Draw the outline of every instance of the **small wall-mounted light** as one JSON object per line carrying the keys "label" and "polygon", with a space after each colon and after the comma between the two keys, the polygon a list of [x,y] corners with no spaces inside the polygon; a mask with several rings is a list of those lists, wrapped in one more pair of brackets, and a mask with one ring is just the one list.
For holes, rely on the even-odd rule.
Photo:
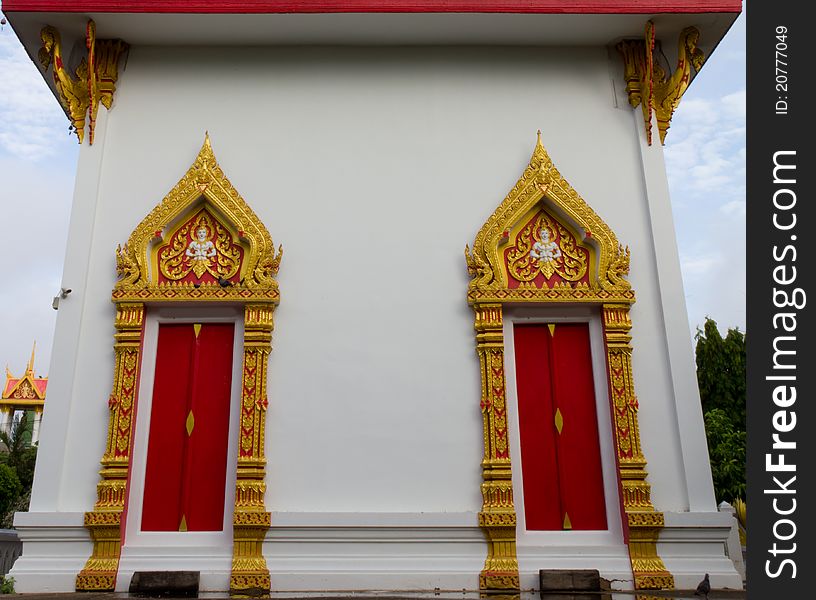
{"label": "small wall-mounted light", "polygon": [[53,298],[52,303],[52,307],[54,310],[58,310],[60,300],[66,298],[73,290],[69,288],[61,288],[59,293]]}

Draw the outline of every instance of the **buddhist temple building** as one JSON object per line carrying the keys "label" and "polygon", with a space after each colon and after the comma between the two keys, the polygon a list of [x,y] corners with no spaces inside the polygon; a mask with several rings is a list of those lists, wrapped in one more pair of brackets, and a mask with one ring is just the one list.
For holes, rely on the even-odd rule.
{"label": "buddhist temple building", "polygon": [[743,585],[724,549],[733,518],[716,510],[662,147],[683,94],[741,11],[740,0],[252,0],[3,0],[4,14],[62,107],[81,147],[62,285],[73,290],[59,306],[30,512],[15,516],[24,552],[11,571],[18,592],[127,591],[135,572],[195,571],[202,591],[242,593],[461,590],[508,593],[537,589],[541,569],[596,569],[619,590],[689,589],[707,572],[715,589]]}
{"label": "buddhist temple building", "polygon": [[6,377],[0,398],[0,430],[9,433],[24,412],[28,415],[28,422],[31,427],[27,443],[32,444],[38,443],[40,426],[42,418],[48,381],[48,377],[37,377],[34,372],[35,344],[25,371],[21,377],[15,377],[6,366]]}

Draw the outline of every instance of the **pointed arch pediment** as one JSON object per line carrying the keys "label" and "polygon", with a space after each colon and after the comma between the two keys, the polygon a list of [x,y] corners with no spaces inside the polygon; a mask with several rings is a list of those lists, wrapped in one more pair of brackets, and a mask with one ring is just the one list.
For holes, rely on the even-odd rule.
{"label": "pointed arch pediment", "polygon": [[203,145],[191,167],[159,204],[139,223],[124,246],[118,247],[116,252],[118,280],[113,291],[114,301],[186,300],[195,299],[218,300],[242,299],[249,300],[277,298],[278,288],[276,277],[282,254],[282,246],[276,250],[268,230],[230,182],[216,160],[209,137],[205,136]]}
{"label": "pointed arch pediment", "polygon": [[[465,256],[471,280],[468,287],[468,301],[473,308],[476,349],[481,373],[480,410],[483,416],[482,506],[478,519],[490,546],[480,575],[480,590],[517,592],[520,588],[518,557],[516,552],[517,518],[514,498],[514,459],[508,445],[509,415],[507,377],[518,376],[518,362],[504,360],[506,343],[514,348],[514,338],[505,341],[506,325],[515,333],[515,317],[505,320],[505,309],[525,302],[546,309],[546,303],[563,303],[590,305],[601,322],[610,405],[613,412],[620,501],[625,514],[634,589],[674,588],[674,580],[658,553],[656,542],[665,517],[653,507],[646,463],[641,449],[637,397],[633,385],[630,305],[636,300],[626,276],[629,273],[630,249],[623,247],[611,229],[560,174],[541,143],[540,131],[533,155],[517,183],[478,232],[472,249],[466,245]],[[534,310],[537,320],[558,316],[559,310]],[[553,339],[555,324],[548,322],[549,338]],[[560,416],[555,421],[560,436]],[[564,529],[569,523],[565,510]],[[544,354],[536,354],[531,365]]]}
{"label": "pointed arch pediment", "polygon": [[519,180],[477,234],[472,250],[466,246],[465,255],[471,279],[468,294],[470,302],[539,302],[543,301],[586,302],[634,302],[634,294],[629,283],[624,279],[629,269],[630,251],[619,243],[614,233],[561,175],[541,143],[540,133],[530,161]]}
{"label": "pointed arch pediment", "polygon": [[[274,322],[273,315],[280,298],[276,277],[283,249],[276,250],[268,230],[228,180],[215,157],[207,135],[192,166],[157,206],[138,224],[125,245],[116,248],[117,279],[112,294],[115,316],[113,383],[108,402],[107,445],[100,462],[102,466],[93,510],[85,513],[84,523],[94,541],[92,554],[76,577],[77,591],[114,591],[117,581],[128,497],[134,449],[139,452],[135,433],[145,336],[159,340],[158,310],[154,312],[154,333],[146,334],[151,312],[157,307],[181,302],[195,320],[206,315],[216,302],[243,308],[243,345],[237,401],[232,402],[234,391],[230,392],[229,405],[239,409],[234,504],[232,525],[234,544],[229,590],[235,595],[271,590],[269,570],[261,550],[272,516],[265,508],[265,466],[264,443],[266,426],[268,366]],[[233,352],[216,360],[234,376],[239,368]],[[147,360],[160,364],[158,340]],[[148,400],[157,412],[167,408],[154,396]],[[204,326],[201,322],[189,324],[196,339]],[[186,436],[192,435],[192,409],[185,424]],[[189,398],[193,388],[180,383]],[[179,529],[186,529],[183,513]],[[198,373],[206,367],[196,362]]]}
{"label": "pointed arch pediment", "polygon": [[8,388],[2,399],[3,401],[10,400],[37,400],[42,401],[45,397],[45,385],[47,385],[47,379],[35,378],[32,374],[27,372],[24,376],[16,380],[11,379],[7,381],[6,387]]}

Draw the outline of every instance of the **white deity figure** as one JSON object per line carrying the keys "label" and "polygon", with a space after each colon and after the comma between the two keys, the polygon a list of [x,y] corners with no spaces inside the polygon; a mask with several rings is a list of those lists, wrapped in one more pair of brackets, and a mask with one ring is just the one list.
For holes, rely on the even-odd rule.
{"label": "white deity figure", "polygon": [[208,239],[208,231],[202,224],[196,231],[196,239],[190,242],[185,254],[192,259],[195,263],[206,262],[210,258],[216,256],[216,250],[212,241]]}
{"label": "white deity figure", "polygon": [[541,241],[536,241],[530,253],[531,258],[539,261],[542,265],[550,263],[561,257],[561,252],[557,243],[551,241],[547,228],[541,228],[540,233]]}

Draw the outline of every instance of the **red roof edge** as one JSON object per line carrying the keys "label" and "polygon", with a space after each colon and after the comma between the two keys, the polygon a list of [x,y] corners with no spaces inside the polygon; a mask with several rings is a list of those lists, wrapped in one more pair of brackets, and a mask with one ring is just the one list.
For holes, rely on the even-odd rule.
{"label": "red roof edge", "polygon": [[640,14],[663,13],[739,13],[742,9],[742,0],[476,0],[3,0],[3,12],[126,13],[188,13],[211,14],[312,13],[526,13],[552,14]]}
{"label": "red roof edge", "polygon": [[8,378],[5,386],[2,393],[2,397],[6,397],[9,393],[19,382],[21,378]]}
{"label": "red roof edge", "polygon": [[35,378],[34,383],[38,390],[44,396],[47,388],[48,382],[47,378]]}

